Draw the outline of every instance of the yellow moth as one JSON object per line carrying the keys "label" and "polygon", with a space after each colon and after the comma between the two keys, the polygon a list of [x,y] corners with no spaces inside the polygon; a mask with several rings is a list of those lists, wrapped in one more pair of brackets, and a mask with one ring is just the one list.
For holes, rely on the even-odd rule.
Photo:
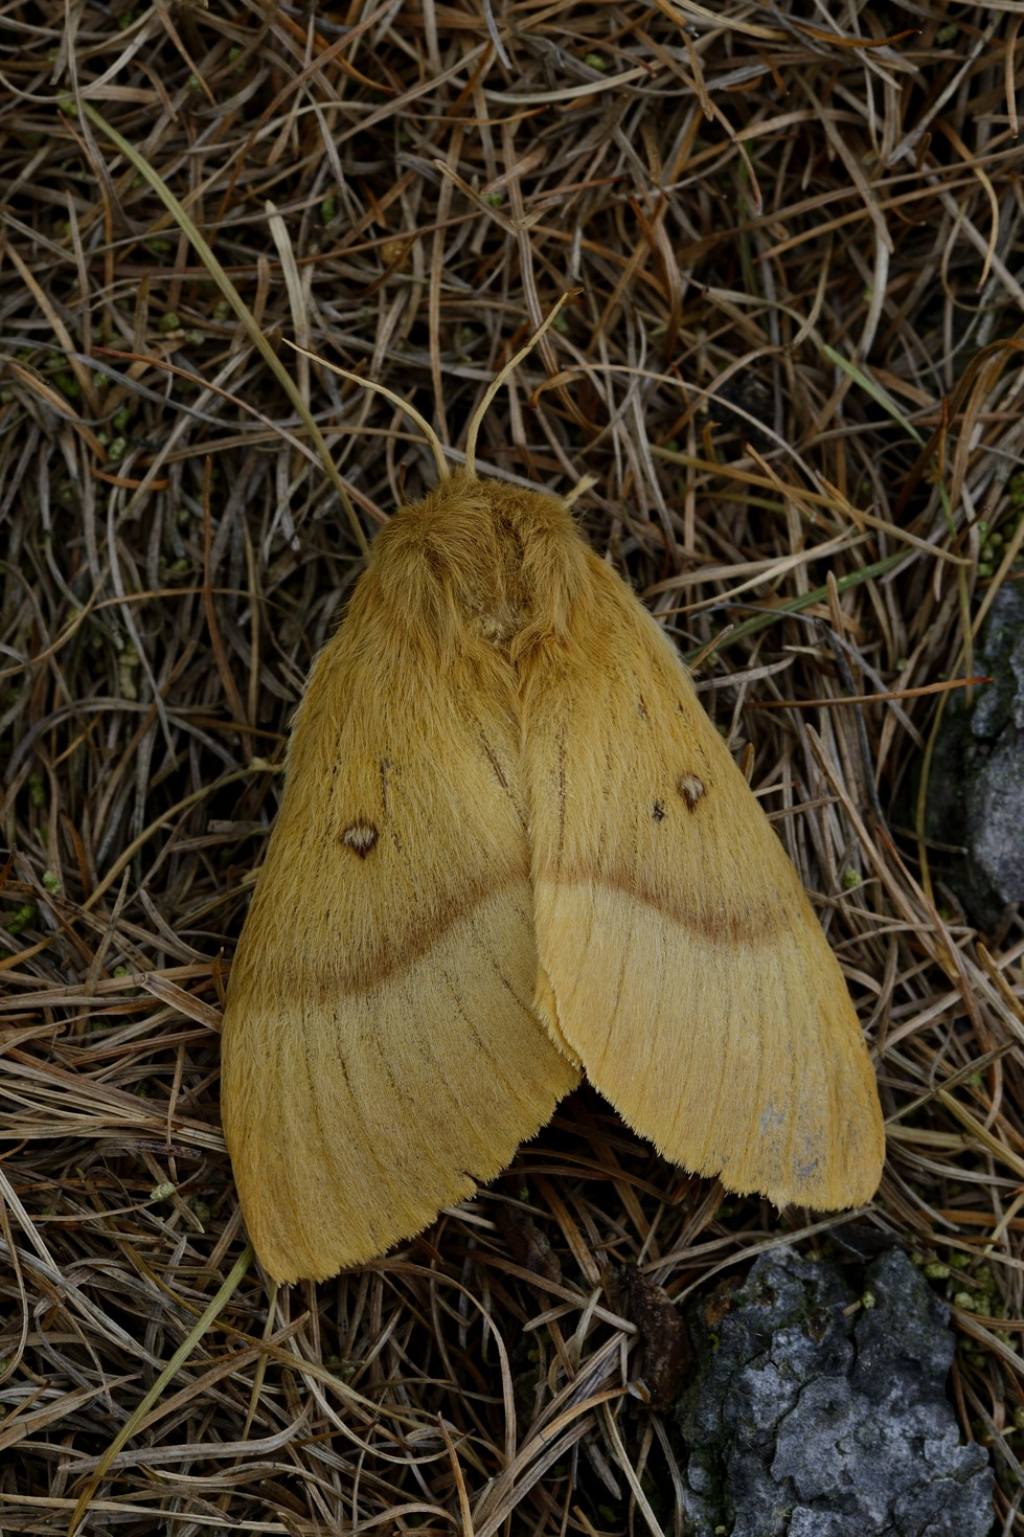
{"label": "yellow moth", "polygon": [[863,1203],[878,1187],[885,1143],[874,1075],[842,974],[782,846],[696,695],[673,645],[625,583],[581,538],[564,499],[476,477],[469,445],[466,470],[443,478],[423,501],[402,508],[377,537],[338,632],[317,659],[293,727],[283,797],[231,974],[223,1032],[223,1122],[247,1226],[262,1265],[278,1281],[323,1277],[378,1255],[498,1174],[584,1073],[630,1124],[685,1169],[719,1177],[727,1188],[827,1210]]}

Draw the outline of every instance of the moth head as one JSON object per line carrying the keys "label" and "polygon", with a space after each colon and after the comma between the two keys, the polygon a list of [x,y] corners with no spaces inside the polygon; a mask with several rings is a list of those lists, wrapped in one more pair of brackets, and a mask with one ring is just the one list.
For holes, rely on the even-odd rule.
{"label": "moth head", "polygon": [[568,499],[477,475],[476,447],[483,420],[498,391],[553,324],[572,293],[561,297],[529,341],[507,361],[486,389],[467,426],[464,463],[450,470],[445,449],[433,428],[417,410],[384,387],[360,378],[357,382],[387,398],[414,421],[432,447],[439,482],[421,500],[402,506],[376,538],[369,563],[382,572],[386,566],[387,588],[403,599],[407,632],[414,615],[419,623],[417,633],[434,653],[450,654],[459,638],[459,625],[472,615],[485,642],[517,658],[546,636],[565,631],[572,602],[585,585],[584,553],[568,507],[586,481]]}

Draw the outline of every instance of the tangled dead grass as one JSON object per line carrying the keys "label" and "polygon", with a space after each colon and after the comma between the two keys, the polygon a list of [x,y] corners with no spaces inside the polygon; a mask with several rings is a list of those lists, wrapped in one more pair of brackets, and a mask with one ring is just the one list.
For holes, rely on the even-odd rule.
{"label": "tangled dead grass", "polygon": [[[7,0],[0,32],[4,188],[0,242],[0,519],[2,523],[3,982],[0,1522],[6,1532],[62,1533],[91,1485],[91,1533],[681,1532],[679,1441],[656,1391],[658,1282],[678,1304],[784,1237],[820,1245],[845,1221],[733,1200],[663,1164],[587,1090],[573,1097],[504,1178],[399,1253],[326,1285],[271,1293],[246,1254],[218,1120],[218,1023],[232,947],[275,803],[287,724],[308,667],[361,567],[341,491],[368,533],[431,477],[429,453],[394,407],[282,348],[290,397],[256,344],[283,335],[388,386],[431,417],[457,463],[463,426],[490,378],[568,285],[583,291],[487,417],[482,469],[563,490],[591,475],[584,524],[699,662],[704,699],[739,752],[817,901],[874,1045],[889,1123],[888,1174],[867,1221],[911,1249],[953,1304],[960,1343],[951,1385],[965,1433],[991,1445],[999,1484],[994,1531],[1020,1533],[1024,1439],[1024,935],[1018,915],[979,935],[947,886],[949,853],[922,838],[916,800],[945,682],[971,677],[977,629],[999,585],[1022,578],[1022,159],[1015,97],[1024,47],[1017,4],[610,3],[376,3],[334,10],[230,0],[219,6]],[[155,184],[169,187],[218,256],[249,318],[240,320]],[[343,486],[324,472],[321,432]]]}

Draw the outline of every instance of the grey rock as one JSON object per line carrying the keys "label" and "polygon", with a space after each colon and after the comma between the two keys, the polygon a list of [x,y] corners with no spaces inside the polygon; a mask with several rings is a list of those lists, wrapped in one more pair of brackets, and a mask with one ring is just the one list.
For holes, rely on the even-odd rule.
{"label": "grey rock", "polygon": [[1009,724],[1024,730],[1024,590],[1007,584],[1001,588],[994,601],[984,628],[978,655],[985,671],[992,675],[992,682],[980,692],[971,719],[972,734],[979,740],[995,740]]}
{"label": "grey rock", "polygon": [[930,781],[927,824],[930,835],[943,842],[963,845],[966,854],[953,878],[960,897],[972,919],[983,927],[994,924],[1007,904],[1024,901],[1024,590],[1005,585],[998,593],[981,637],[977,655],[978,669],[991,676],[992,682],[979,690],[970,713],[955,703],[948,709],[936,744]]}
{"label": "grey rock", "polygon": [[[692,1537],[712,1537],[723,1530],[731,1537],[988,1537],[993,1521],[993,1480],[984,1448],[963,1444],[944,1388],[954,1349],[947,1310],[900,1249],[888,1250],[862,1270],[863,1287],[855,1293],[838,1263],[809,1261],[787,1248],[760,1257],[738,1291],[694,1305],[687,1319],[697,1358],[697,1372],[677,1408],[686,1474],[686,1503]],[[854,1306],[870,1292],[872,1307]]]}
{"label": "grey rock", "polygon": [[967,790],[967,839],[969,856],[983,879],[1005,904],[1024,900],[1024,592],[1007,585],[998,593],[981,642],[980,661],[994,681],[981,692],[971,718],[971,733],[976,742],[989,748]]}
{"label": "grey rock", "polygon": [[968,797],[967,842],[971,861],[986,883],[1004,903],[1024,901],[1024,732],[1011,728],[1005,731],[978,774]]}

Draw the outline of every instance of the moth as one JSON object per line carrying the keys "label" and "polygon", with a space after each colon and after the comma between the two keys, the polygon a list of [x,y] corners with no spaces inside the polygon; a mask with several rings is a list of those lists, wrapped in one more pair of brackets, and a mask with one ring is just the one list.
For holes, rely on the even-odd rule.
{"label": "moth", "polygon": [[874,1072],[840,969],[784,849],[696,694],[673,644],[623,580],[585,542],[564,499],[479,477],[470,468],[444,477],[421,502],[401,508],[377,537],[338,631],[316,661],[290,737],[283,797],[233,966],[223,1027],[222,1118],[248,1231],[264,1268],[274,1280],[321,1279],[377,1256],[497,1175],[584,1074],[632,1126],[684,1169],[720,1177],[726,1188],[829,1211],[869,1200],[879,1183],[885,1143]]}

